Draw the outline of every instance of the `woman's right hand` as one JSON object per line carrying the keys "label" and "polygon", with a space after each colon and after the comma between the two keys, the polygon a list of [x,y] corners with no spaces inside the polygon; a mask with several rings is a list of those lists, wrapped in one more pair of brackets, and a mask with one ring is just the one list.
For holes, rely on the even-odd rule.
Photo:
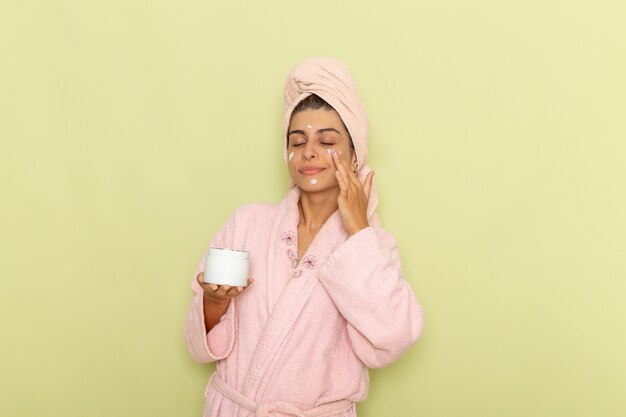
{"label": "woman's right hand", "polygon": [[228,303],[230,299],[240,294],[244,291],[254,282],[254,278],[248,278],[246,287],[240,286],[233,286],[205,283],[203,279],[204,273],[202,272],[198,274],[197,279],[198,284],[203,288],[206,299],[213,301],[217,304]]}

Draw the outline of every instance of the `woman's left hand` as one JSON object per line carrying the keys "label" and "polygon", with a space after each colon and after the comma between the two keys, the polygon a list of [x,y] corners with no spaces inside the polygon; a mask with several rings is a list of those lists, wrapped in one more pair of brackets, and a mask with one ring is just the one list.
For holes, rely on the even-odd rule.
{"label": "woman's left hand", "polygon": [[336,150],[331,154],[337,170],[336,175],[340,189],[340,193],[338,197],[338,205],[344,226],[350,236],[369,226],[367,215],[367,209],[374,171],[368,174],[363,185],[350,167],[347,161],[341,159],[341,155]]}

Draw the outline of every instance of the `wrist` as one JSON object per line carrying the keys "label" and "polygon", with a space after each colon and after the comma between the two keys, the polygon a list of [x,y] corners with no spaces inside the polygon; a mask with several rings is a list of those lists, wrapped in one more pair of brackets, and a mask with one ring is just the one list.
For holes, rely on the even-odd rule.
{"label": "wrist", "polygon": [[352,236],[364,229],[370,226],[368,225],[370,224],[362,224],[360,225],[355,227],[350,230],[348,230],[348,234],[351,236]]}

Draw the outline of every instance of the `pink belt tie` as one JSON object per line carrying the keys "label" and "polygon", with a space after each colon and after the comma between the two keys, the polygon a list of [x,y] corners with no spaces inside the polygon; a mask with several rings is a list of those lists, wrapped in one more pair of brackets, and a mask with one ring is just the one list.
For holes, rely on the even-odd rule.
{"label": "pink belt tie", "polygon": [[341,400],[329,403],[307,410],[303,410],[291,403],[282,401],[278,401],[258,404],[244,395],[228,384],[222,379],[216,370],[212,376],[210,382],[215,389],[227,398],[245,408],[255,413],[255,417],[272,417],[278,414],[296,417],[329,417],[348,410],[353,406],[353,402],[348,400]]}

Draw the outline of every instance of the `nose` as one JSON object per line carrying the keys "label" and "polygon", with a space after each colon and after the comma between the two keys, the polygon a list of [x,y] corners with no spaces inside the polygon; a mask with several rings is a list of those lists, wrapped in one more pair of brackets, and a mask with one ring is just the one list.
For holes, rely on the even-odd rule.
{"label": "nose", "polygon": [[314,145],[312,142],[314,141],[309,141],[303,146],[305,146],[303,152],[303,158],[306,160],[312,160],[317,159],[318,155]]}

